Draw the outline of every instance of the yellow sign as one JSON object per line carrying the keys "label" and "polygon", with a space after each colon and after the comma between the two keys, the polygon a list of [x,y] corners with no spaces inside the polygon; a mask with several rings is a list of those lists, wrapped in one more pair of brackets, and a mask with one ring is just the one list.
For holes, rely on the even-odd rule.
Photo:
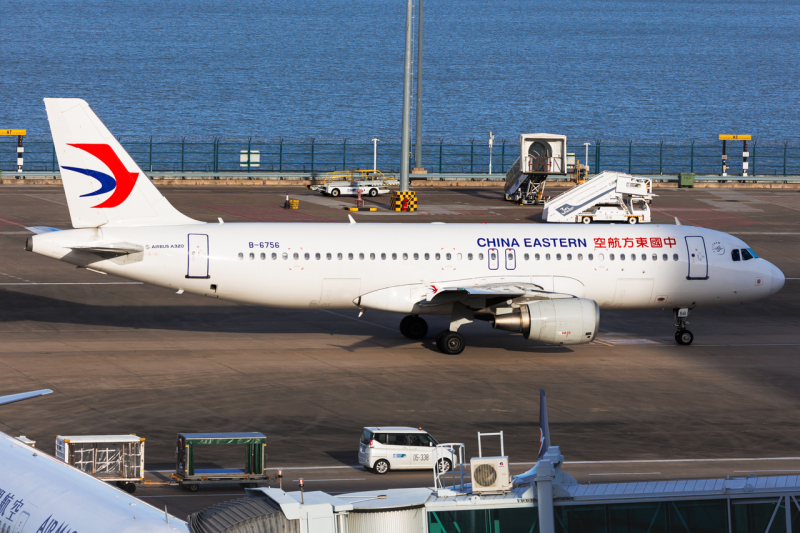
{"label": "yellow sign", "polygon": [[0,129],[0,135],[26,135],[26,130],[6,129]]}
{"label": "yellow sign", "polygon": [[751,140],[751,135],[719,135],[719,140],[720,140],[747,141]]}

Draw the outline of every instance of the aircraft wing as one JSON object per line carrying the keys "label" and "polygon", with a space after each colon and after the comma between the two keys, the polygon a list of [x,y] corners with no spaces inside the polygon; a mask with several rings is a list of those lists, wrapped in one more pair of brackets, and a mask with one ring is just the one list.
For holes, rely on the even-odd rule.
{"label": "aircraft wing", "polygon": [[40,396],[52,393],[53,391],[49,389],[40,390],[28,392],[9,395],[4,396],[0,396],[0,405],[7,404],[23,400]]}
{"label": "aircraft wing", "polygon": [[431,286],[433,290],[427,296],[423,306],[433,306],[456,301],[465,300],[471,297],[499,298],[513,300],[518,303],[536,300],[572,298],[573,295],[543,291],[542,287],[531,283],[517,282],[509,283],[493,283],[464,286]]}

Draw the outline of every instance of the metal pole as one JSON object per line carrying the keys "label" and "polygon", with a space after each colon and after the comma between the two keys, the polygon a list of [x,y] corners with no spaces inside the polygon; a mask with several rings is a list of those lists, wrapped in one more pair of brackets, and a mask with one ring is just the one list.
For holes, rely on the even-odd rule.
{"label": "metal pole", "polygon": [[377,143],[379,140],[378,138],[374,138],[372,139],[373,143],[373,165],[372,169],[377,171]]}
{"label": "metal pole", "polygon": [[343,170],[346,170],[346,151],[347,139],[345,139],[343,145]]}
{"label": "metal pole", "polygon": [[415,168],[423,168],[422,159],[422,64],[423,42],[423,0],[418,0],[418,35],[417,58],[417,83],[416,106],[416,135],[415,164]]}
{"label": "metal pole", "polygon": [[690,172],[694,174],[694,149],[695,141],[693,140],[691,144],[690,168]]}
{"label": "metal pole", "polygon": [[629,141],[629,148],[628,167],[628,174],[631,174],[632,164],[632,141],[633,140]]}
{"label": "metal pole", "polygon": [[400,192],[409,192],[409,180],[410,124],[410,104],[411,82],[411,60],[413,7],[412,0],[407,0],[406,19],[405,53],[404,56],[404,75],[402,119],[401,155],[400,178]]}
{"label": "metal pole", "polygon": [[489,148],[490,152],[489,157],[489,173],[491,176],[492,172],[492,164],[493,142],[493,136],[491,131],[489,134]]}
{"label": "metal pole", "polygon": [[785,142],[784,147],[783,168],[783,172],[784,178],[787,174],[787,150],[788,142]]}
{"label": "metal pole", "polygon": [[[589,147],[591,143],[587,142],[583,143],[585,147],[585,162],[588,168],[588,159]],[[587,168],[587,172],[588,174],[588,170]]]}

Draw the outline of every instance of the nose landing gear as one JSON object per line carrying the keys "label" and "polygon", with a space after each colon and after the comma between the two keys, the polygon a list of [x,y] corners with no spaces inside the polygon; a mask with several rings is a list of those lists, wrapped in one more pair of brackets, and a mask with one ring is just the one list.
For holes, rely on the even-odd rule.
{"label": "nose landing gear", "polygon": [[688,323],[687,319],[690,309],[686,308],[675,308],[673,311],[676,323],[675,324],[678,329],[675,334],[675,339],[678,344],[685,345],[690,345],[693,341],[693,334],[685,328]]}

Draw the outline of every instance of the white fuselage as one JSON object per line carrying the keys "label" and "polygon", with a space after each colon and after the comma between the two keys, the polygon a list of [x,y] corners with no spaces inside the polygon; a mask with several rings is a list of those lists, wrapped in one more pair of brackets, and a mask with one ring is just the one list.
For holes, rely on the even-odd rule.
{"label": "white fuselage", "polygon": [[[70,263],[172,289],[251,304],[289,308],[355,308],[357,298],[359,306],[405,313],[420,312],[417,303],[442,286],[465,286],[490,283],[525,282],[540,286],[545,291],[564,293],[594,300],[603,308],[674,308],[734,304],[763,298],[780,289],[784,279],[780,271],[766,260],[732,261],[731,249],[748,248],[740,239],[717,231],[688,226],[658,225],[590,225],[560,226],[540,224],[324,224],[231,223],[127,228],[107,227],[61,231],[34,236],[31,248],[35,252]],[[105,259],[91,252],[71,250],[73,246],[124,243],[142,246],[142,252]],[[445,308],[425,312],[450,312]]]}

